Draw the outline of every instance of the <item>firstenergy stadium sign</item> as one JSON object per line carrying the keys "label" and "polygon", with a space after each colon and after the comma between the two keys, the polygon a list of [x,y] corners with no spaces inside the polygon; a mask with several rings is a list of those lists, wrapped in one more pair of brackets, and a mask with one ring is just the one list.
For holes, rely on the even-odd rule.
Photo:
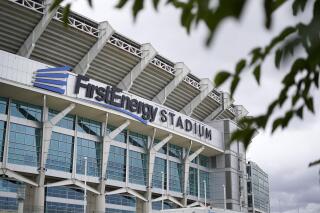
{"label": "firstenergy stadium sign", "polygon": [[[140,115],[143,120],[142,122],[147,124],[148,120],[150,122],[154,122],[157,116],[159,117],[161,122],[168,122],[176,127],[192,133],[210,140],[212,139],[212,131],[200,123],[194,122],[187,118],[183,118],[180,116],[172,112],[169,112],[165,109],[160,109],[158,107],[137,99],[138,98],[132,98],[127,95],[123,94],[121,89],[115,87],[109,86],[100,86],[90,83],[90,79],[88,77],[81,75],[77,75],[76,80],[74,92],[75,94],[79,94],[81,89],[85,91],[85,97],[100,103],[106,104],[112,106],[121,109],[121,111],[124,110]],[[137,119],[140,121],[142,119]]]}
{"label": "firstenergy stadium sign", "polygon": [[206,142],[213,143],[221,138],[220,133],[215,129],[183,114],[153,102],[123,91],[117,87],[113,87],[91,79],[89,77],[68,72],[72,68],[68,67],[60,67],[56,68],[51,68],[41,69],[34,72],[33,81],[33,86],[79,99],[83,101],[117,111],[127,115],[145,124],[151,123],[174,131],[186,136],[188,135]]}

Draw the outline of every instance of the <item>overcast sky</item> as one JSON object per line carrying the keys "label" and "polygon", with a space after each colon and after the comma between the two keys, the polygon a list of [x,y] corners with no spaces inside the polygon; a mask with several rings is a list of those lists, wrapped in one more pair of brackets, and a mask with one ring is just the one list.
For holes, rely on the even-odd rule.
{"label": "overcast sky", "polygon": [[[162,56],[174,62],[183,62],[191,69],[193,74],[201,78],[212,78],[216,70],[227,69],[231,70],[239,59],[246,56],[254,46],[267,44],[273,36],[287,25],[298,21],[290,16],[290,3],[280,9],[275,16],[275,22],[271,31],[267,31],[261,26],[264,20],[261,6],[262,0],[252,0],[248,2],[244,15],[239,22],[232,20],[226,22],[220,27],[210,48],[204,46],[206,31],[203,25],[196,29],[188,36],[185,31],[180,25],[179,14],[173,7],[161,6],[160,11],[156,13],[150,5],[139,15],[137,22],[133,23],[130,7],[120,10],[113,9],[116,1],[100,0],[94,0],[94,9],[89,8],[85,0],[78,0],[72,7],[72,9],[96,21],[108,21],[116,31],[140,43],[151,43]],[[269,175],[271,198],[271,212],[278,213],[298,213],[298,208],[300,213],[320,213],[320,190],[319,167],[307,168],[308,163],[320,158],[320,122],[319,109],[318,114],[314,117],[308,113],[304,122],[294,121],[286,131],[277,131],[274,135],[270,136],[269,132],[260,132],[248,149],[247,158],[259,164]],[[252,116],[264,112],[268,103],[275,97],[280,87],[279,81],[285,70],[281,71],[275,71],[272,57],[264,67],[265,71],[262,76],[262,87],[257,87],[251,76],[247,75],[235,96],[235,104],[243,104]],[[317,99],[317,110],[320,105]],[[308,16],[302,18],[308,20]]]}

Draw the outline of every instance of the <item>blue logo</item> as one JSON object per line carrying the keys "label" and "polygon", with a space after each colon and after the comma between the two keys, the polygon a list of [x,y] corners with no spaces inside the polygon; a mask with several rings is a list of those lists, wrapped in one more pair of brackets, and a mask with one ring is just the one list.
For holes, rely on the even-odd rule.
{"label": "blue logo", "polygon": [[44,69],[40,69],[34,72],[34,76],[33,86],[50,91],[61,94],[65,94],[65,89],[67,85],[67,80],[69,75],[68,73],[71,69],[71,67],[67,66],[63,66],[65,67],[48,68]]}

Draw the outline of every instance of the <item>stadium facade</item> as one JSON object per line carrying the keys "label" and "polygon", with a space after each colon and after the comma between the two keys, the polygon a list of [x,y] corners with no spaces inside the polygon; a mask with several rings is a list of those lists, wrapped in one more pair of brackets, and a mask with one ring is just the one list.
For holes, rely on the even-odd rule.
{"label": "stadium facade", "polygon": [[68,29],[63,26],[61,9],[49,11],[50,1],[34,0],[1,0],[0,5],[0,138],[1,150],[0,209],[7,211],[32,212],[83,212],[85,207],[88,212],[151,212],[163,209],[182,208],[207,205],[218,208],[244,212],[248,211],[246,163],[244,147],[241,143],[228,144],[231,132],[238,128],[237,121],[248,113],[242,105],[234,105],[228,94],[214,89],[209,79],[200,79],[193,75],[184,63],[173,63],[157,53],[151,44],[140,44],[116,32],[108,22],[97,23],[78,14],[72,12],[68,20]]}
{"label": "stadium facade", "polygon": [[253,213],[270,213],[270,208],[269,187],[268,174],[261,169],[257,164],[251,161],[250,160],[247,164],[248,184],[247,183],[248,195],[248,212]]}

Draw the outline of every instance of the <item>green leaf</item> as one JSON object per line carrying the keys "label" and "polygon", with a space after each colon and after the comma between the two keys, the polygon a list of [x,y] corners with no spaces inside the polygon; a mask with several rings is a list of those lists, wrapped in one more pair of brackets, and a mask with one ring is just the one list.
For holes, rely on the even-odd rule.
{"label": "green leaf", "polygon": [[158,10],[158,7],[160,0],[153,0],[153,6],[155,10]]}
{"label": "green leaf", "polygon": [[265,26],[268,30],[269,29],[271,25],[272,19],[271,14],[272,16],[272,2],[274,1],[270,0],[264,0],[264,4],[265,20]]}
{"label": "green leaf", "polygon": [[279,118],[275,119],[272,125],[272,132],[271,130],[272,134],[278,127],[282,125],[283,121],[283,118]]}
{"label": "green leaf", "polygon": [[65,27],[69,26],[68,25],[68,20],[70,13],[70,9],[71,5],[70,3],[68,4],[64,7],[62,20],[64,24]]}
{"label": "green leaf", "polygon": [[314,113],[314,109],[313,98],[311,97],[307,98],[305,98],[305,103],[310,112]]}
{"label": "green leaf", "polygon": [[310,167],[320,164],[320,159],[318,160],[317,160],[313,162],[309,163],[309,167]]}
{"label": "green leaf", "polygon": [[218,73],[215,77],[214,82],[216,87],[218,87],[224,83],[231,75],[232,74],[226,71],[222,71]]}
{"label": "green leaf", "polygon": [[268,119],[269,118],[265,115],[260,115],[262,116],[258,116],[254,118],[257,125],[259,127],[264,129],[266,126]]}
{"label": "green leaf", "polygon": [[261,66],[259,65],[257,66],[256,66],[253,72],[253,74],[258,84],[259,86],[260,84],[260,80],[261,70]]}
{"label": "green leaf", "polygon": [[299,11],[303,12],[307,2],[307,0],[295,0],[292,5],[292,11],[294,16],[296,16],[299,12]]}
{"label": "green leaf", "polygon": [[125,6],[125,4],[129,1],[127,0],[119,0],[119,1],[115,7],[119,9]]}
{"label": "green leaf", "polygon": [[297,116],[301,119],[303,119],[303,108],[305,107],[301,106],[296,112]]}
{"label": "green leaf", "polygon": [[319,71],[315,71],[314,74],[314,83],[317,89],[318,87],[319,89]]}
{"label": "green leaf", "polygon": [[143,9],[144,5],[144,0],[135,0],[133,5],[132,9],[134,20],[136,20],[138,13]]}
{"label": "green leaf", "polygon": [[233,95],[237,87],[240,80],[240,77],[236,75],[236,77],[235,75],[231,83],[230,89],[231,97],[233,97]]}
{"label": "green leaf", "polygon": [[280,49],[279,48],[276,52],[275,57],[275,66],[279,69],[282,56],[283,51]]}
{"label": "green leaf", "polygon": [[283,128],[287,127],[289,123],[289,122],[292,118],[294,114],[295,113],[291,110],[287,112],[286,113],[282,121],[282,126],[281,124],[282,128]]}
{"label": "green leaf", "polygon": [[49,10],[50,12],[59,7],[59,5],[65,0],[54,0],[54,1],[50,7]]}
{"label": "green leaf", "polygon": [[246,65],[246,60],[245,59],[241,59],[237,64],[235,69],[236,75],[239,75]]}

